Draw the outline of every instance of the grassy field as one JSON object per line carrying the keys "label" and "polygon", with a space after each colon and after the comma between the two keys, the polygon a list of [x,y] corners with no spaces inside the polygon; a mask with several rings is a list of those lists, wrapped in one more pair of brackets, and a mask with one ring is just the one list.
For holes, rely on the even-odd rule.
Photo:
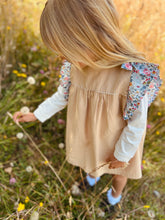
{"label": "grassy field", "polygon": [[[44,123],[34,122],[16,124],[12,118],[12,114],[24,107],[28,107],[32,113],[40,103],[55,92],[59,83],[59,73],[61,64],[61,60],[45,48],[39,35],[39,18],[45,1],[41,0],[30,0],[24,1],[18,0],[2,1],[0,3],[1,18],[0,23],[0,61],[1,65],[0,80],[0,147],[1,151],[0,158],[0,219],[10,220],[21,219],[41,220],[64,219],[107,219],[106,215],[103,217],[100,216],[105,214],[99,209],[99,204],[111,184],[111,175],[104,175],[93,190],[89,190],[84,193],[77,191],[77,184],[85,175],[82,169],[67,163],[65,159],[65,141],[66,109],[58,113]],[[144,176],[138,180],[129,180],[123,192],[123,198],[118,207],[118,219],[143,220],[153,219],[160,220],[165,220],[165,175],[164,171],[165,159],[165,100],[164,95],[165,89],[163,84],[158,96],[149,109],[148,114],[148,126],[144,147],[142,171]],[[164,13],[165,9],[165,2],[162,0],[138,0],[134,1],[128,0],[115,0],[119,12],[121,17],[123,30],[127,36],[136,46],[140,50],[146,53],[148,59],[154,63],[159,63],[161,76],[164,80],[165,62],[165,17]],[[30,82],[28,77],[33,77]],[[35,84],[29,84],[32,80]]]}

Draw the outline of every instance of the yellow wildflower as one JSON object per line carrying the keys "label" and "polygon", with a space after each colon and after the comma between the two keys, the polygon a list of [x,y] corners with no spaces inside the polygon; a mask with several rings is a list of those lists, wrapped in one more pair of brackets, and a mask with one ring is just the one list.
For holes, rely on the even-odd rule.
{"label": "yellow wildflower", "polygon": [[44,163],[46,166],[48,163],[47,159]]}
{"label": "yellow wildflower", "polygon": [[14,75],[15,74],[18,74],[18,71],[17,70],[13,70]]}
{"label": "yellow wildflower", "polygon": [[18,73],[15,75],[20,76],[21,76],[21,73]]}
{"label": "yellow wildflower", "polygon": [[147,162],[144,160],[142,160],[142,163],[145,164]]}
{"label": "yellow wildflower", "polygon": [[61,75],[59,75],[59,78],[61,78]]}
{"label": "yellow wildflower", "polygon": [[155,52],[155,56],[158,56],[158,54],[159,53]]}
{"label": "yellow wildflower", "polygon": [[26,68],[28,66],[25,64],[20,65],[23,67],[21,68]]}
{"label": "yellow wildflower", "polygon": [[160,101],[165,102],[165,99],[163,98],[160,99],[162,100]]}
{"label": "yellow wildflower", "polygon": [[25,203],[28,203],[30,199],[28,198],[30,197],[26,196],[25,201]]}
{"label": "yellow wildflower", "polygon": [[28,76],[24,73],[21,73],[20,77],[21,76],[25,78]]}
{"label": "yellow wildflower", "polygon": [[149,207],[151,206],[147,205],[142,206],[145,208],[151,208]]}
{"label": "yellow wildflower", "polygon": [[7,136],[5,135],[2,137],[5,139],[7,139]]}
{"label": "yellow wildflower", "polygon": [[158,131],[156,131],[156,134],[159,135],[161,133]]}
{"label": "yellow wildflower", "polygon": [[24,73],[19,73],[15,74],[19,77],[22,77],[26,78],[28,76]]}
{"label": "yellow wildflower", "polygon": [[19,212],[25,209],[25,204],[19,203],[17,210]]}
{"label": "yellow wildflower", "polygon": [[158,112],[157,115],[160,116],[163,114],[160,112]]}
{"label": "yellow wildflower", "polygon": [[45,86],[46,84],[46,83],[42,81],[41,84],[41,86]]}
{"label": "yellow wildflower", "polygon": [[9,26],[6,27],[8,31],[9,30],[12,28]]}
{"label": "yellow wildflower", "polygon": [[40,207],[43,207],[43,203],[41,201],[39,204]]}

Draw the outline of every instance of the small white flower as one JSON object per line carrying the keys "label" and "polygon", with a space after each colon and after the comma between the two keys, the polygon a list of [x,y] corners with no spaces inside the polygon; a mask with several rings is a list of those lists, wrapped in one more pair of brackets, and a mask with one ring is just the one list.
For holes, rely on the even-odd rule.
{"label": "small white flower", "polygon": [[4,169],[6,173],[7,173],[11,174],[12,170],[12,167],[8,167]]}
{"label": "small white flower", "polygon": [[24,68],[22,68],[22,72],[25,73],[26,71],[26,69]]}
{"label": "small white flower", "polygon": [[14,163],[12,162],[10,162],[10,166],[13,167],[14,167]]}
{"label": "small white flower", "polygon": [[155,216],[155,212],[152,210],[148,210],[148,215],[150,218],[154,218]]}
{"label": "small white flower", "polygon": [[158,198],[162,197],[161,196],[159,192],[155,190],[154,189],[153,194]]}
{"label": "small white flower", "polygon": [[63,144],[65,143],[60,143],[59,146],[60,149],[63,149],[65,145]]}
{"label": "small white flower", "polygon": [[72,217],[72,212],[70,212],[68,211],[66,215],[67,219],[71,219],[73,216]]}
{"label": "small white flower", "polygon": [[95,211],[97,211],[97,216],[100,217],[104,217],[105,216],[105,212],[103,211],[99,208]]}
{"label": "small white flower", "polygon": [[33,170],[31,166],[27,166],[26,169],[27,172],[32,172],[32,170]]}
{"label": "small white flower", "polygon": [[36,81],[35,81],[34,77],[30,76],[26,78],[28,79],[27,80],[29,84],[35,84]]}
{"label": "small white flower", "polygon": [[155,101],[152,103],[156,106],[160,106],[160,102],[159,101]]}
{"label": "small white flower", "polygon": [[23,106],[25,107],[22,107],[20,111],[24,114],[26,114],[30,112],[30,110],[27,106]]}
{"label": "small white flower", "polygon": [[31,220],[38,220],[39,218],[39,213],[36,211],[34,211],[31,216],[30,219]]}
{"label": "small white flower", "polygon": [[37,46],[33,45],[35,46],[31,47],[31,51],[35,52],[36,51],[38,50]]}
{"label": "small white flower", "polygon": [[24,135],[22,134],[24,133],[21,132],[17,133],[16,137],[19,139],[22,139]]}
{"label": "small white flower", "polygon": [[11,64],[6,64],[6,68],[10,68],[14,65]]}
{"label": "small white flower", "polygon": [[78,184],[76,181],[72,186],[71,189],[72,194],[75,195],[80,195],[81,194],[81,190],[79,189]]}

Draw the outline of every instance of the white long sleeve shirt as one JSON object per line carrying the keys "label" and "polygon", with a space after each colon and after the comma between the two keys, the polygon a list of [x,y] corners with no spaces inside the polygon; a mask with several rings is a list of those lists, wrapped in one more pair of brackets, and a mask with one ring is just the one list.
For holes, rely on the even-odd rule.
{"label": "white long sleeve shirt", "polygon": [[[128,124],[123,130],[116,144],[115,148],[114,155],[116,159],[123,162],[127,162],[134,156],[141,141],[141,139],[147,124],[148,103],[148,99],[147,92],[146,94],[141,101],[140,105],[139,106],[134,113],[131,119],[128,120]],[[33,112],[37,119],[43,123],[44,122],[58,112],[66,107],[67,103],[67,101],[64,97],[64,92],[66,92],[66,88],[64,88],[60,85],[58,88],[57,92],[55,92],[52,96],[48,98],[39,105],[37,109]]]}

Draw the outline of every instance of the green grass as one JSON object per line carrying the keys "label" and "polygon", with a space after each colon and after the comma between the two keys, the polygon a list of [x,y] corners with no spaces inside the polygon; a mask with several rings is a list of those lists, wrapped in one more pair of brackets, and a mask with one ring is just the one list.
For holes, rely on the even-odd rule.
{"label": "green grass", "polygon": [[[36,2],[31,0],[25,2],[10,0],[10,2],[2,1],[0,6],[3,10],[2,18],[0,23],[2,30],[0,34],[0,55],[6,58],[2,61],[1,72],[2,82],[0,82],[0,198],[0,219],[6,220],[29,219],[34,211],[38,211],[40,220],[65,219],[87,219],[85,220],[104,219],[98,217],[97,212],[100,202],[106,196],[106,191],[111,185],[111,175],[103,175],[101,179],[93,189],[76,196],[71,194],[71,188],[74,183],[80,181],[85,175],[84,171],[80,168],[67,163],[65,159],[65,149],[59,149],[59,143],[65,143],[65,125],[59,125],[56,121],[60,118],[66,120],[66,114],[67,108],[59,112],[43,124],[38,122],[21,123],[19,127],[6,112],[8,112],[12,114],[24,106],[28,106],[32,113],[42,101],[53,94],[59,85],[58,78],[61,61],[53,54],[46,50],[37,34],[39,30],[31,26],[32,24],[37,26],[39,19],[39,14],[45,1],[40,1],[42,5],[36,5]],[[165,220],[165,211],[164,207],[165,201],[165,174],[164,170],[165,160],[165,102],[163,102],[165,88],[162,86],[159,95],[149,109],[148,114],[148,123],[152,127],[148,129],[144,145],[143,160],[143,178],[136,180],[128,179],[128,182],[123,192],[123,198],[118,209],[118,215],[120,219],[139,220],[149,220],[148,210],[154,210],[156,220]],[[144,3],[143,10],[139,10],[141,2],[136,1],[132,2],[131,6],[124,1],[115,1],[121,11],[124,31],[132,42],[134,42],[139,50],[145,51],[152,62],[159,63],[163,73],[164,65],[164,19],[162,19],[165,4],[160,1],[153,1],[151,5],[149,0]],[[27,64],[25,73],[29,76],[33,76],[36,80],[36,84],[30,86],[25,78],[18,76],[11,71],[16,70],[22,74],[21,64]],[[21,212],[16,211],[20,202],[25,204],[25,209]],[[19,139],[15,136],[19,132],[24,133],[24,137]],[[161,197],[157,198],[153,193],[155,189],[160,193]],[[9,182],[11,178],[16,178],[16,183],[12,185]],[[27,172],[26,167],[32,166],[32,172]],[[12,68],[6,69],[5,64],[12,64]],[[29,198],[29,203],[24,203],[27,195]],[[36,51],[31,50],[34,46],[38,46]],[[11,173],[5,169],[12,167]],[[40,70],[45,70],[44,74],[40,74]],[[43,88],[41,82],[47,83]],[[147,22],[140,22],[143,18]],[[148,30],[152,23],[152,30]],[[148,209],[142,206],[150,206]],[[31,10],[32,6],[36,10]],[[48,93],[43,93],[45,89]],[[49,163],[45,164],[46,159]],[[161,2],[162,6],[158,6]],[[13,45],[9,44],[13,41]],[[43,205],[39,205],[42,201]]]}
{"label": "green grass", "polygon": [[[12,83],[6,83],[6,87],[2,90],[3,96],[0,103],[0,145],[1,149],[0,160],[0,193],[1,197],[0,210],[0,219],[28,219],[34,210],[38,210],[41,219],[66,219],[69,212],[73,217],[68,219],[103,219],[98,217],[96,213],[101,200],[105,195],[105,191],[100,197],[99,195],[106,186],[110,187],[111,183],[111,175],[103,175],[100,181],[94,189],[77,196],[68,193],[75,181],[79,182],[85,174],[80,168],[73,166],[65,161],[65,148],[59,150],[58,143],[65,143],[65,125],[59,125],[56,121],[60,118],[66,120],[66,109],[58,113],[44,123],[36,122],[20,123],[23,129],[14,123],[7,113],[8,111],[12,114],[23,106],[28,106],[33,110],[43,101],[42,88],[38,82],[45,80],[43,74],[36,74],[35,78],[37,83],[34,85],[29,85],[25,78],[18,77],[17,80],[15,75],[11,74],[11,79]],[[164,173],[164,133],[164,123],[165,119],[164,104],[161,100],[163,92],[161,91],[159,97],[155,100],[159,102],[159,106],[151,105],[148,114],[148,122],[152,127],[147,130],[143,156],[143,160],[145,160],[142,179],[136,180],[129,179],[127,184],[123,192],[123,199],[119,208],[119,216],[124,218],[129,212],[128,219],[149,219],[147,212],[150,209],[154,211],[157,219],[164,219],[164,203],[165,199],[164,192],[165,188]],[[49,164],[44,164],[45,160],[34,146],[34,142],[38,149],[44,154],[54,169],[54,172],[50,169]],[[53,79],[49,79],[49,83],[53,86],[56,82],[55,91],[58,84],[58,70]],[[25,210],[18,213],[16,210],[19,202],[24,203],[25,205]],[[49,94],[45,95],[45,98],[52,94],[51,86],[47,84],[45,89],[47,89]],[[156,198],[153,194],[154,189],[160,192],[162,198]],[[11,162],[14,165],[10,174],[4,171],[7,167],[11,167]],[[15,134],[26,131],[22,139],[17,138]],[[16,179],[16,183],[12,185],[8,182],[12,176]],[[34,169],[29,174],[26,170],[26,166],[30,166]],[[65,188],[62,185],[56,176],[55,173],[59,176]],[[25,199],[27,195],[31,201],[25,203]],[[69,203],[69,199],[72,195],[72,203],[70,207]],[[143,208],[144,205],[149,205],[150,208]],[[40,202],[44,203],[42,207],[39,206]],[[161,116],[158,116],[157,112],[161,112]],[[159,130],[159,136],[155,133]],[[33,141],[29,140],[29,136]]]}

